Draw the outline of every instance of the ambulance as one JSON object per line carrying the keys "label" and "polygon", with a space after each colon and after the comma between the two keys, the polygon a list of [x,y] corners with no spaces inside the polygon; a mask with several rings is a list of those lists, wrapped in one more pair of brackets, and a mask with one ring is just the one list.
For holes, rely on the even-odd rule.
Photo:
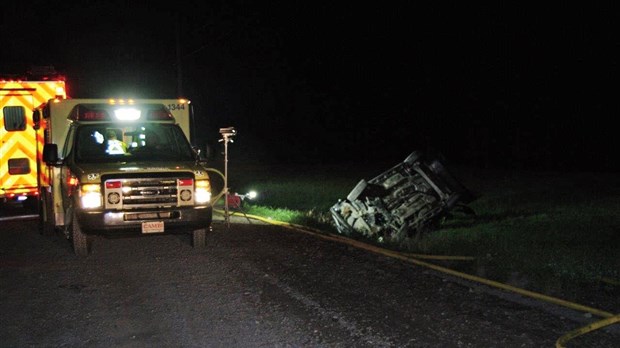
{"label": "ambulance", "polygon": [[194,248],[202,249],[212,221],[211,184],[206,165],[198,150],[190,146],[190,101],[181,99],[72,99],[55,98],[36,109],[33,116],[33,127],[41,131],[44,144],[39,181],[40,187],[40,228],[46,234],[62,231],[72,243],[74,251],[78,256],[90,255],[93,237],[98,235],[110,237],[152,235],[174,233],[189,233]]}
{"label": "ambulance", "polygon": [[39,76],[40,80],[30,80],[26,77],[0,77],[0,204],[9,201],[20,201],[32,208],[36,207],[37,198],[39,194],[38,181],[41,176],[37,158],[41,158],[43,147],[43,135],[36,128],[32,118],[34,110],[51,99],[63,99],[67,98],[65,78],[52,72],[49,76]]}

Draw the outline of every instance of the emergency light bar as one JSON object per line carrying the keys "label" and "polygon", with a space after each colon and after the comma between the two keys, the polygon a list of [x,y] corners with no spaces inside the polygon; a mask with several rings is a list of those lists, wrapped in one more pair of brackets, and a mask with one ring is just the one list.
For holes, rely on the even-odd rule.
{"label": "emergency light bar", "polygon": [[78,120],[91,121],[109,120],[109,116],[106,111],[100,110],[88,110],[78,114]]}
{"label": "emergency light bar", "polygon": [[147,116],[147,120],[169,120],[173,119],[173,117],[168,111],[164,109],[159,109],[161,110],[148,110]]}
{"label": "emergency light bar", "polygon": [[[132,107],[120,106],[126,104],[114,102],[113,105],[99,104],[80,104],[75,106],[68,118],[75,121],[136,121],[142,119],[148,121],[174,121],[174,117],[164,105],[152,104],[138,105],[131,103]],[[146,116],[142,117],[144,113]]]}

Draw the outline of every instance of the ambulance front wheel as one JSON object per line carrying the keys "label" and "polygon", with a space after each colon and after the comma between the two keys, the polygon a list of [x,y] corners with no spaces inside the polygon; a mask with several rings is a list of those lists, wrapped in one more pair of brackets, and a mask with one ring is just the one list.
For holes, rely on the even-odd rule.
{"label": "ambulance front wheel", "polygon": [[207,230],[210,230],[210,228],[200,228],[202,229],[197,229],[192,232],[192,244],[194,248],[198,250],[202,250],[205,249],[206,245],[206,234]]}
{"label": "ambulance front wheel", "polygon": [[86,257],[89,253],[89,249],[90,245],[88,235],[84,234],[79,223],[77,219],[77,215],[74,208],[72,219],[71,228],[71,233],[73,248],[76,255],[80,257]]}

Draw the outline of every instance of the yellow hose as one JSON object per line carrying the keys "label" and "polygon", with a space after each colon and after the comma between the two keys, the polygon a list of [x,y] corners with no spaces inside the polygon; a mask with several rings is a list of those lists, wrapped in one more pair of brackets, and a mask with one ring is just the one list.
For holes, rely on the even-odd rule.
{"label": "yellow hose", "polygon": [[467,256],[461,256],[439,255],[435,255],[419,254],[407,253],[401,253],[409,257],[421,259],[438,260],[446,260],[467,261],[471,261],[475,260],[475,257]]}
{"label": "yellow hose", "polygon": [[600,280],[601,281],[608,284],[616,286],[620,286],[620,281],[613,279],[605,277],[601,277]]}
{"label": "yellow hose", "polygon": [[[221,191],[211,199],[211,205],[214,205],[225,193],[225,189],[227,189],[223,187]],[[207,171],[210,171],[215,173],[219,175],[223,178],[224,178],[224,174],[220,171],[214,168],[206,168]]]}
{"label": "yellow hose", "polygon": [[[558,305],[599,316],[606,319],[588,325],[584,327],[570,332],[558,339],[555,347],[563,347],[562,344],[570,339],[605,326],[616,323],[620,320],[618,316],[608,312],[546,295],[523,289],[495,281],[457,271],[447,268],[418,260],[420,258],[448,260],[469,260],[474,258],[463,256],[446,256],[426,255],[403,253],[381,248],[341,236],[326,234],[318,230],[299,225],[279,221],[253,215],[243,214],[236,212],[229,213],[230,215],[243,216],[294,230],[327,240],[334,241],[346,244],[378,254],[398,259],[444,273],[505,290],[510,291],[526,296]],[[214,211],[225,214],[223,210],[214,210]]]}
{"label": "yellow hose", "polygon": [[564,348],[567,341],[579,336],[600,328],[620,322],[620,314],[617,315],[595,322],[580,328],[574,330],[567,333],[561,337],[556,341],[556,348]]}

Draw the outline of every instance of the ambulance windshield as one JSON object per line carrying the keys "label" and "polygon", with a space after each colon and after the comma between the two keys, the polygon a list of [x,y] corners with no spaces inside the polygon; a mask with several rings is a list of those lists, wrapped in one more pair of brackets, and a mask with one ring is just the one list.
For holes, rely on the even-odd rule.
{"label": "ambulance windshield", "polygon": [[134,161],[158,161],[185,160],[189,161],[194,159],[194,153],[182,131],[178,126],[170,124],[152,123],[124,125],[111,123],[107,124],[82,125],[77,131],[76,137],[77,141],[74,148],[76,163],[108,163]]}

